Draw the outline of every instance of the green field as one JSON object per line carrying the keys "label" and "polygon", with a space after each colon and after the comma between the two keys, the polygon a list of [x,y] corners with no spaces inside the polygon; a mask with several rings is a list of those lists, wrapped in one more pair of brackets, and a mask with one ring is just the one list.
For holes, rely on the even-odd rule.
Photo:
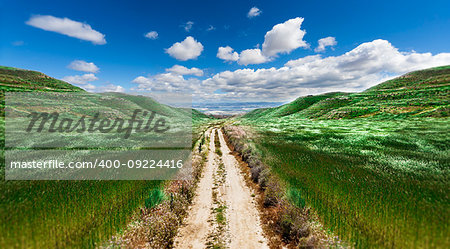
{"label": "green field", "polygon": [[[38,72],[5,67],[0,67],[1,107],[0,131],[2,147],[0,171],[2,178],[0,185],[0,248],[61,248],[74,247],[93,248],[100,243],[109,239],[128,224],[132,215],[145,203],[151,200],[152,189],[163,187],[163,181],[4,181],[4,135],[4,92],[13,91],[21,91],[81,92],[82,90],[67,83],[50,77]],[[114,98],[120,98],[121,103],[126,102],[131,109],[138,108],[191,117],[190,110],[186,109],[173,108],[160,104],[149,98],[122,94],[108,94]],[[192,113],[193,125],[193,136],[197,139],[202,121],[210,119],[193,109]],[[103,106],[94,101],[87,103],[94,108],[108,108],[116,112],[124,111],[114,109],[114,102]],[[79,141],[74,146],[83,145],[83,141]],[[77,110],[73,109],[72,114],[77,115]]]}
{"label": "green field", "polygon": [[450,66],[411,73],[381,84],[361,93],[332,93],[316,96],[303,97],[281,107],[252,111],[234,123],[251,127],[256,133],[252,140],[263,161],[291,188],[298,190],[307,205],[315,209],[324,225],[345,240],[353,242],[357,248],[448,248],[450,244],[449,216],[450,210],[450,182],[449,99]]}

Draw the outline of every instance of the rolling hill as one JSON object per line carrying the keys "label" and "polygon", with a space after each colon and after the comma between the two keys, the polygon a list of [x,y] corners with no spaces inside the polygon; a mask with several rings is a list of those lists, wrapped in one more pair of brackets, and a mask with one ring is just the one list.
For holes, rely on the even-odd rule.
{"label": "rolling hill", "polygon": [[[21,247],[34,248],[75,247],[90,248],[115,234],[119,230],[125,228],[131,216],[142,204],[147,202],[151,191],[162,189],[162,181],[5,181],[3,177],[0,181],[0,218],[0,230],[4,236],[0,236],[0,248],[13,248],[18,247],[17,241],[21,241]],[[198,140],[197,127],[211,118],[194,109],[176,108],[161,104],[148,97],[131,95],[120,93],[88,94],[83,90],[66,82],[52,78],[42,73],[9,67],[0,66],[0,139],[2,147],[0,154],[0,175],[5,175],[5,137],[4,96],[5,92],[57,92],[53,96],[70,96],[72,100],[63,99],[66,106],[69,101],[73,106],[62,113],[70,117],[85,115],[89,111],[96,112],[113,113],[117,116],[128,118],[133,110],[138,109],[153,111],[170,115],[180,119],[184,118],[185,122],[180,124],[185,131],[189,127],[186,122],[192,119],[193,138]],[[89,141],[97,141],[102,138],[88,134],[85,140],[80,139],[77,144],[85,146]],[[37,98],[33,102],[46,104],[51,103],[44,98]],[[23,114],[30,110],[23,109],[15,109],[13,105],[12,110]],[[73,144],[77,142],[71,136],[64,140]],[[42,136],[42,140],[49,143],[52,138]],[[108,141],[115,141],[110,137],[102,137]],[[77,95],[67,94],[67,92],[76,92]],[[133,142],[123,140],[129,145]],[[59,108],[54,103],[52,107]],[[59,137],[57,142],[61,142]]]}
{"label": "rolling hill", "polygon": [[445,66],[412,72],[382,83],[360,93],[328,93],[320,95],[301,97],[287,104],[275,108],[259,109],[253,110],[242,117],[252,119],[279,117],[287,116],[291,115],[297,118],[332,119],[371,117],[390,118],[394,118],[410,116],[429,117],[449,117],[450,103],[449,95],[450,87],[450,66]]}
{"label": "rolling hill", "polygon": [[[53,78],[40,72],[16,68],[12,67],[0,66],[0,98],[3,99],[4,92],[25,92],[34,91],[57,92],[85,92],[84,90],[67,82]],[[120,93],[108,93],[104,95],[114,96],[128,102],[137,108],[139,107],[143,109],[166,113],[187,115],[187,109],[175,108],[161,104],[149,97],[131,95]],[[192,108],[191,115],[194,122],[206,119],[210,119],[210,117]],[[4,110],[2,100],[1,109],[1,114]]]}
{"label": "rolling hill", "polygon": [[[249,135],[242,138],[245,156],[255,161],[253,172],[261,172],[269,169],[290,190],[300,193],[294,201],[304,203],[316,211],[323,225],[333,231],[344,241],[352,243],[355,248],[449,248],[449,242],[449,199],[448,192],[450,188],[449,151],[450,146],[448,132],[450,123],[449,114],[450,66],[443,66],[409,73],[385,82],[359,93],[332,93],[302,97],[290,103],[274,108],[255,110],[234,120],[233,126],[243,126]],[[231,126],[230,131],[241,129]]]}

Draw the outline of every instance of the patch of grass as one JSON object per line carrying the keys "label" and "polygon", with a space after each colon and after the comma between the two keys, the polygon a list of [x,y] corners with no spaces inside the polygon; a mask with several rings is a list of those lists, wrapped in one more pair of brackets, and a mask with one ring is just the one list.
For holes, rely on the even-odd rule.
{"label": "patch of grass", "polygon": [[214,209],[216,216],[216,222],[220,225],[225,225],[226,223],[226,219],[225,214],[226,206],[224,205],[222,205]]}
{"label": "patch of grass", "polygon": [[305,199],[303,198],[299,189],[293,188],[288,188],[287,192],[287,196],[291,202],[295,205],[300,208],[304,208],[306,205]]}
{"label": "patch of grass", "polygon": [[158,189],[153,189],[149,192],[149,196],[146,200],[145,198],[145,207],[149,209],[150,209],[159,204],[163,201],[165,197],[163,191],[160,190],[162,189],[156,188]]}
{"label": "patch of grass", "polygon": [[220,141],[219,134],[219,130],[217,129],[216,131],[214,143],[215,145],[215,153],[219,155],[220,156],[222,156],[222,152],[220,148]]}

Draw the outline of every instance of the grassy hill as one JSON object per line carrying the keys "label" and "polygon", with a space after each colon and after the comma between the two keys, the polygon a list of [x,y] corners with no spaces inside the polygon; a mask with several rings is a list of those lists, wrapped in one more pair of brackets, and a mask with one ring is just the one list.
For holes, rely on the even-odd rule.
{"label": "grassy hill", "polygon": [[395,118],[411,116],[420,117],[449,117],[450,105],[450,66],[445,66],[412,72],[380,84],[360,93],[327,93],[322,95],[301,97],[292,102],[279,107],[264,109],[257,109],[243,116],[248,119],[279,117],[291,115],[297,118],[330,119],[335,119],[365,117]]}
{"label": "grassy hill", "polygon": [[[24,92],[35,91],[58,92],[84,92],[84,90],[67,82],[50,77],[40,72],[10,67],[0,66],[0,98],[3,99],[2,97],[4,92]],[[140,108],[148,110],[152,110],[157,112],[175,114],[188,114],[189,110],[178,108],[173,108],[169,106],[161,104],[149,97],[131,95],[120,93],[108,93],[104,95],[114,96],[133,104],[136,108]],[[194,122],[200,122],[206,119],[212,118],[196,110],[192,110],[192,117]],[[3,104],[2,107],[2,113],[3,111]],[[94,105],[96,103],[90,103]]]}
{"label": "grassy hill", "polygon": [[360,93],[333,93],[303,97],[280,107],[255,110],[235,120],[234,124],[248,126],[255,135],[247,142],[260,156],[262,162],[270,168],[289,188],[302,193],[297,198],[316,211],[322,223],[345,241],[353,243],[356,248],[449,248],[450,172],[450,145],[448,131],[450,124],[449,112],[450,66],[446,66],[412,72],[380,84]]}
{"label": "grassy hill", "polygon": [[[208,121],[210,117],[192,109],[175,108],[161,104],[148,97],[130,95],[119,93],[87,94],[82,89],[60,80],[55,79],[39,72],[7,67],[0,67],[0,98],[1,102],[0,137],[2,148],[0,152],[0,173],[3,177],[0,183],[0,248],[94,248],[101,242],[107,240],[119,230],[124,228],[130,220],[130,216],[149,198],[149,193],[156,189],[162,188],[162,181],[4,181],[5,163],[4,159],[5,147],[4,92],[26,92],[33,91],[60,92],[62,96],[68,92],[76,92],[80,98],[72,101],[73,108],[63,114],[69,116],[79,116],[87,114],[85,110],[102,111],[115,114],[125,118],[130,118],[130,111],[137,109],[142,109],[184,118],[185,122],[179,125],[186,127],[186,121],[192,119],[194,139],[198,138],[197,131],[203,122]],[[67,141],[71,144],[85,145],[84,140],[77,141],[68,135]],[[95,141],[106,138],[90,134],[86,139]],[[26,114],[26,109],[15,110],[21,115]],[[46,142],[51,142],[52,137],[41,137]],[[133,141],[129,140],[126,144],[131,145]],[[45,101],[40,98],[35,101]],[[83,98],[84,93],[89,97]]]}

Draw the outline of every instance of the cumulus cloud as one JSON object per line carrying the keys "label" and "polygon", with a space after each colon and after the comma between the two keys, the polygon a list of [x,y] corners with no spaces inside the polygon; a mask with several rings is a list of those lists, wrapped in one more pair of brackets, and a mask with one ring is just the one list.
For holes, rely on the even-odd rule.
{"label": "cumulus cloud", "polygon": [[51,31],[62,34],[72,37],[92,42],[93,44],[97,44],[101,45],[106,44],[105,35],[91,28],[90,24],[83,23],[66,18],[60,18],[49,15],[35,15],[30,18],[26,23],[28,25],[48,31]]}
{"label": "cumulus cloud", "polygon": [[337,41],[336,41],[335,37],[325,37],[327,38],[322,38],[318,40],[318,47],[317,47],[313,50],[316,52],[321,52],[325,51],[327,46],[331,46],[332,47],[336,45],[337,45]]}
{"label": "cumulus cloud", "polygon": [[[111,84],[100,86],[98,87],[88,82],[90,82],[98,80],[94,73],[88,73],[88,74],[68,76],[64,77],[62,80],[74,85],[76,85],[82,88],[87,91],[94,92],[123,92],[126,90],[122,86]],[[98,71],[98,68],[92,63],[88,63],[84,61],[73,61],[68,67],[79,71],[84,71],[88,72],[92,71]]]}
{"label": "cumulus cloud", "polygon": [[229,46],[225,46],[227,47],[220,47],[219,46],[218,51],[216,56],[221,59],[227,61],[237,61],[239,58],[239,54],[236,52],[234,52],[234,49]]}
{"label": "cumulus cloud", "polygon": [[192,29],[194,22],[190,21],[187,22],[183,25],[182,26],[186,32],[190,32],[191,28]]}
{"label": "cumulus cloud", "polygon": [[71,76],[67,76],[62,79],[62,80],[72,84],[79,85],[84,85],[88,83],[89,82],[98,80],[98,78],[92,73],[88,73],[90,74],[77,75]]}
{"label": "cumulus cloud", "polygon": [[200,88],[200,81],[196,78],[192,78],[186,79],[182,75],[171,72],[167,72],[169,73],[164,73],[146,77],[144,76],[139,76],[135,78],[132,82],[138,85],[137,90],[145,91],[158,92],[179,92],[198,91]]}
{"label": "cumulus cloud", "polygon": [[88,62],[81,60],[73,60],[67,67],[73,70],[85,72],[96,73],[100,70],[99,69],[93,62]]}
{"label": "cumulus cloud", "polygon": [[270,59],[263,55],[261,50],[257,48],[255,49],[248,49],[241,52],[239,56],[238,63],[238,64],[243,65],[256,64],[260,64],[268,61]]}
{"label": "cumulus cloud", "polygon": [[89,83],[87,84],[83,84],[85,85],[80,86],[81,88],[87,91],[92,92],[96,89],[96,86]]}
{"label": "cumulus cloud", "polygon": [[199,42],[195,40],[192,36],[187,36],[183,42],[177,42],[170,47],[171,48],[166,49],[166,53],[180,61],[185,61],[191,59],[195,59],[202,53],[203,49],[203,45]]}
{"label": "cumulus cloud", "polygon": [[[434,55],[430,53],[401,52],[386,40],[374,40],[374,41],[361,44],[352,50],[339,56],[323,57],[319,55],[308,56],[287,62],[284,66],[279,68],[243,69],[232,71],[224,71],[204,80],[201,85],[204,93],[201,98],[220,98],[228,100],[238,100],[244,98],[250,100],[277,100],[284,101],[308,94],[316,94],[333,91],[360,91],[368,88],[389,78],[415,70],[450,64],[450,53],[442,53]],[[220,95],[214,94],[217,88],[226,93]]]}
{"label": "cumulus cloud", "polygon": [[262,46],[262,51],[264,55],[269,57],[274,56],[280,53],[288,53],[295,49],[300,47],[307,48],[310,46],[302,39],[306,33],[304,30],[301,30],[301,26],[304,20],[304,18],[297,17],[289,20],[283,23],[275,25],[272,29],[266,33],[264,42]]}
{"label": "cumulus cloud", "polygon": [[154,40],[158,38],[158,33],[155,31],[151,31],[149,32],[144,35],[146,38]]}
{"label": "cumulus cloud", "polygon": [[174,74],[181,75],[190,75],[199,76],[203,76],[203,70],[200,69],[195,67],[189,68],[179,65],[175,65],[172,67],[165,70],[168,72],[170,72]]}
{"label": "cumulus cloud", "polygon": [[252,7],[247,14],[248,19],[249,18],[252,18],[260,15],[262,12],[259,8],[255,7]]}
{"label": "cumulus cloud", "polygon": [[119,85],[109,84],[105,86],[101,86],[97,88],[96,87],[96,92],[125,92],[125,89],[121,86]]}
{"label": "cumulus cloud", "polygon": [[217,56],[219,58],[228,61],[238,61],[240,65],[259,64],[273,60],[278,54],[288,53],[300,47],[309,48],[309,45],[302,39],[306,33],[304,30],[301,30],[301,26],[304,20],[303,18],[297,17],[286,21],[286,22],[275,25],[272,29],[265,34],[264,42],[261,49],[258,48],[245,50],[238,54],[230,47],[220,47]]}

